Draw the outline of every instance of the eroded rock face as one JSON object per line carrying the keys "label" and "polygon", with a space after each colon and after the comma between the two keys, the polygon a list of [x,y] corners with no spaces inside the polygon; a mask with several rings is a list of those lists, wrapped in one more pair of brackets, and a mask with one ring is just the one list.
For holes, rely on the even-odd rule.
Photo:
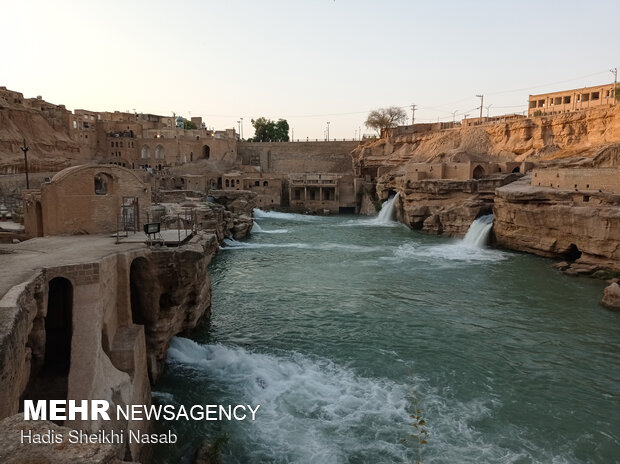
{"label": "eroded rock face", "polygon": [[591,271],[597,268],[620,269],[620,196],[598,192],[589,192],[584,203],[584,193],[531,186],[528,176],[522,180],[497,189],[494,207],[494,230],[497,242],[501,246],[511,249],[523,251],[549,257],[564,258],[569,261],[576,261],[579,266],[570,266],[576,269],[585,269]]}
{"label": "eroded rock face", "polygon": [[475,161],[535,161],[574,157],[578,156],[592,158],[601,146],[620,140],[620,107],[612,107],[583,112],[569,113],[552,117],[537,117],[502,123],[460,128],[400,136],[368,142],[356,148],[352,153],[354,168],[363,175],[365,169],[371,169],[402,166],[408,162]]}
{"label": "eroded rock face", "polygon": [[[24,421],[22,413],[0,420],[0,461],[4,464],[65,464],[69,463],[90,464],[120,464],[123,453],[124,444],[116,443],[112,444],[90,443],[69,443],[70,428],[60,426],[48,421]],[[21,432],[28,434],[46,436],[60,436],[61,443],[43,444],[30,444],[26,446],[21,444]]]}
{"label": "eroded rock face", "polygon": [[497,177],[493,179],[460,181],[456,180],[413,180],[404,175],[389,174],[381,177],[377,185],[377,191],[379,198],[386,199],[389,192],[401,192],[397,207],[397,218],[413,229],[436,235],[457,236],[464,236],[472,222],[478,217],[492,212],[494,197],[494,187],[514,180],[517,176],[510,174]]}
{"label": "eroded rock face", "polygon": [[195,327],[199,319],[204,316],[209,317],[211,305],[211,284],[207,268],[212,255],[206,252],[209,246],[214,246],[215,239],[183,246],[176,250],[164,249],[154,252],[146,257],[135,260],[131,267],[131,300],[134,323],[144,324],[146,341],[149,374],[153,382],[157,380],[163,369],[170,340],[176,335]]}
{"label": "eroded rock face", "polygon": [[604,294],[601,303],[606,307],[613,310],[620,311],[620,286],[618,283],[614,282],[604,289]]}

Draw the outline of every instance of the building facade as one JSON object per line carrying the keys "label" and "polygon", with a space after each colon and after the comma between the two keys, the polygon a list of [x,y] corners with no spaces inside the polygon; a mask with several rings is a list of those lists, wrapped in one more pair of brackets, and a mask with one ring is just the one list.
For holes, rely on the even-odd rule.
{"label": "building facade", "polygon": [[558,114],[614,105],[615,97],[614,84],[607,84],[605,85],[595,86],[548,93],[529,96],[528,111],[528,117]]}

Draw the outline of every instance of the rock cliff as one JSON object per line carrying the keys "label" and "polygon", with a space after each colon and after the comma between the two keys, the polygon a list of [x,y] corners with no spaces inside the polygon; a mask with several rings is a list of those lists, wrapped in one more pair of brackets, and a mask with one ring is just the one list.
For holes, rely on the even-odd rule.
{"label": "rock cliff", "polygon": [[497,243],[506,248],[534,253],[539,255],[576,261],[578,265],[589,265],[613,269],[620,269],[620,195],[598,192],[590,192],[586,195],[582,192],[532,186],[528,176],[519,181],[497,189],[493,210],[495,216],[494,229]]}
{"label": "rock cliff", "polygon": [[620,106],[583,112],[570,113],[548,117],[544,116],[493,124],[489,124],[473,127],[460,127],[446,130],[399,136],[368,142],[356,148],[352,153],[354,165],[359,173],[363,174],[381,168],[385,173],[387,168],[401,167],[408,162],[424,162],[505,161],[546,161],[565,158],[585,157],[592,158],[601,146],[620,141]]}

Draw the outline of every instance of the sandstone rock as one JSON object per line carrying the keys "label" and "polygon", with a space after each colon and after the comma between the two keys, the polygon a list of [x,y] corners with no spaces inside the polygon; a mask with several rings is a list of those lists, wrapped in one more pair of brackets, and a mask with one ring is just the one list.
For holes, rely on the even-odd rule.
{"label": "sandstone rock", "polygon": [[[0,420],[0,461],[4,464],[65,464],[69,463],[90,464],[115,464],[123,454],[124,444],[74,443],[68,443],[70,428],[62,427],[48,421],[24,421],[22,413]],[[51,444],[21,444],[21,431],[37,434],[45,434],[50,431],[62,435],[62,442]]]}
{"label": "sandstone rock", "polygon": [[606,307],[610,309],[620,311],[620,285],[617,283],[613,283],[605,288],[603,297],[601,303]]}
{"label": "sandstone rock", "polygon": [[563,271],[567,270],[570,266],[570,264],[569,263],[565,261],[561,261],[561,262],[553,264],[552,266],[553,268],[558,270]]}

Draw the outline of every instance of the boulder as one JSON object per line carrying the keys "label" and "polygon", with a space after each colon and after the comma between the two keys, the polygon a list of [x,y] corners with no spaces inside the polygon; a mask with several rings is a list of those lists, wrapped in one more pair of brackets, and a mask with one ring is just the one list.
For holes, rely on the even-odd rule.
{"label": "boulder", "polygon": [[620,311],[620,285],[617,283],[613,283],[604,289],[604,294],[601,303],[609,309],[614,310]]}

